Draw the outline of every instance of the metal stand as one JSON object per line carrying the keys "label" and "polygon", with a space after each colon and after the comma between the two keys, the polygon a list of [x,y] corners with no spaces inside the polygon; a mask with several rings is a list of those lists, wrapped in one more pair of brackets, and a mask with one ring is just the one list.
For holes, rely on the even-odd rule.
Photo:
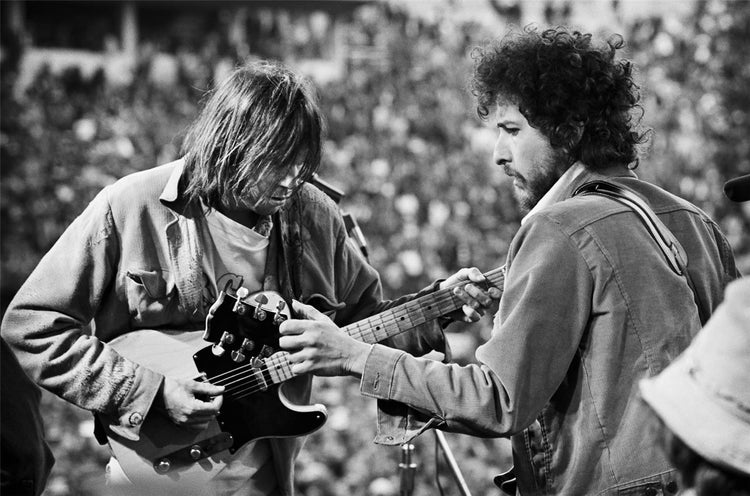
{"label": "metal stand", "polygon": [[[415,448],[413,444],[407,443],[401,446],[401,461],[398,466],[400,478],[400,496],[411,496],[414,489],[414,482],[417,465],[414,461],[413,457]],[[472,496],[468,487],[461,471],[443,433],[439,430],[435,430],[436,442],[436,450],[440,449],[462,496]],[[437,458],[436,461],[436,477],[438,476],[437,471]]]}
{"label": "metal stand", "polygon": [[440,447],[442,450],[444,458],[449,466],[460,492],[464,496],[472,496],[453,454],[445,438],[444,433],[438,430],[435,430],[435,435]]}
{"label": "metal stand", "polygon": [[415,445],[408,443],[401,445],[401,461],[398,466],[400,475],[400,496],[411,496],[414,489],[414,481],[417,465],[413,460],[414,446]]}

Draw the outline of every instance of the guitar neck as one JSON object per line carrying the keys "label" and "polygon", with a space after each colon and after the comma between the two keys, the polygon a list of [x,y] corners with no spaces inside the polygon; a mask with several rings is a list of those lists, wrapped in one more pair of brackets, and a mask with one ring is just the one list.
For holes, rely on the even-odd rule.
{"label": "guitar neck", "polygon": [[[361,320],[342,328],[344,332],[358,340],[371,344],[377,343],[459,309],[465,303],[453,293],[453,288],[466,284],[460,283],[417,298],[406,303],[365,319]],[[490,285],[502,290],[504,279],[504,266],[488,272],[484,274]]]}
{"label": "guitar neck", "polygon": [[[358,340],[371,344],[379,342],[407,331],[417,326],[458,309],[463,305],[463,301],[452,293],[454,288],[466,284],[460,283],[420,297],[378,314],[341,328],[344,332]],[[291,366],[288,360],[288,352],[281,351],[274,354],[265,360],[261,369],[257,372],[263,375],[269,384],[277,384],[292,378]],[[502,290],[504,281],[505,267],[500,267],[484,274],[490,285]]]}

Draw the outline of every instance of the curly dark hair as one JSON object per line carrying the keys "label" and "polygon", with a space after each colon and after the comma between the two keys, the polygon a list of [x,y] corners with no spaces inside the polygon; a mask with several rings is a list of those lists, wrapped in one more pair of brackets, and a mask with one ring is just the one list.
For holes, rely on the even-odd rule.
{"label": "curly dark hair", "polygon": [[533,127],[537,128],[550,139],[551,144],[567,153],[571,161],[579,160],[591,168],[598,169],[622,164],[634,168],[638,166],[638,145],[647,142],[650,131],[639,129],[643,111],[639,103],[639,88],[634,80],[632,63],[625,59],[615,59],[615,52],[625,45],[621,36],[615,34],[599,47],[594,43],[591,35],[561,27],[539,30],[532,25],[520,31],[512,30],[509,34],[471,51],[475,66],[470,90],[477,99],[477,114],[485,121],[496,104],[510,103],[518,105],[520,111]]}

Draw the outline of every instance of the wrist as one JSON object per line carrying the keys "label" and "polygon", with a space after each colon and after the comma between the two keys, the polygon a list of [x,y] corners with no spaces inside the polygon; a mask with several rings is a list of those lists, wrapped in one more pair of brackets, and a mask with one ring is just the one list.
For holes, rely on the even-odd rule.
{"label": "wrist", "polygon": [[347,362],[346,370],[351,375],[357,378],[361,378],[364,372],[366,362],[371,350],[374,345],[363,343],[358,343],[357,348],[354,354]]}

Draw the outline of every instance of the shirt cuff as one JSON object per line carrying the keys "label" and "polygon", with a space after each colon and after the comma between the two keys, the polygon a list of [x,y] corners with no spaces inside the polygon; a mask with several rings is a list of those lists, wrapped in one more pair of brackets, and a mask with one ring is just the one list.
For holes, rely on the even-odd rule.
{"label": "shirt cuff", "polygon": [[366,361],[360,384],[360,392],[365,396],[387,400],[391,399],[390,395],[393,388],[394,373],[397,363],[405,353],[401,351],[381,345],[375,344],[371,348]]}
{"label": "shirt cuff", "polygon": [[129,392],[123,400],[118,409],[118,417],[104,416],[104,420],[112,432],[126,439],[135,441],[139,439],[142,425],[151,407],[164,379],[163,375],[141,366],[136,368],[135,377]]}

